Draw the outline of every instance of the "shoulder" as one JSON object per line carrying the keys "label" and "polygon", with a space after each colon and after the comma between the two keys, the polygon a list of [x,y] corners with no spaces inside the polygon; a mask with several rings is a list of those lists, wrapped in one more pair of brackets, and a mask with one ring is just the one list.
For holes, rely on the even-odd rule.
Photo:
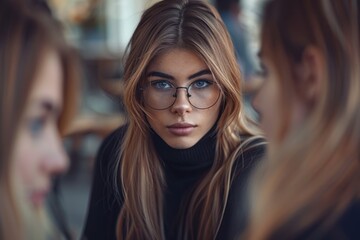
{"label": "shoulder", "polygon": [[252,171],[260,160],[263,158],[266,150],[266,142],[263,137],[255,136],[241,136],[242,141],[236,150],[236,157],[232,171],[233,171],[230,189],[223,218],[217,239],[236,239],[246,224],[248,212],[247,201],[247,197],[246,199],[248,181]]}
{"label": "shoulder", "polygon": [[100,152],[103,150],[110,150],[110,151],[114,150],[121,145],[122,141],[127,129],[127,125],[122,125],[124,126],[121,126],[115,130],[105,138],[100,147]]}
{"label": "shoulder", "polygon": [[109,135],[105,138],[100,147],[98,153],[98,158],[106,157],[107,158],[110,156],[108,155],[112,155],[118,151],[119,151],[121,145],[125,134],[127,129],[127,125],[123,125],[114,131]]}
{"label": "shoulder", "polygon": [[118,188],[116,185],[115,180],[116,169],[118,169],[118,162],[122,140],[128,126],[121,126],[105,138],[101,145],[97,155],[95,164],[94,168],[92,189],[93,187],[93,195],[97,198],[104,200],[104,206],[106,206],[113,202],[116,196],[114,190]]}
{"label": "shoulder", "polygon": [[266,146],[267,144],[265,139],[261,136],[257,136],[241,135],[242,141],[237,150],[237,158],[235,164],[235,165],[237,172],[240,171],[245,171],[252,168],[259,163],[260,160],[264,157],[266,150]]}
{"label": "shoulder", "polygon": [[97,155],[94,170],[92,184],[87,216],[82,239],[115,239],[115,234],[114,230],[116,226],[116,221],[122,205],[122,196],[121,190],[116,183],[115,175],[116,169],[116,165],[123,138],[126,132],[127,126],[121,126],[105,138],[100,147]]}
{"label": "shoulder", "polygon": [[112,169],[114,163],[115,163],[120,151],[121,145],[125,134],[127,129],[127,125],[123,125],[114,131],[105,138],[100,147],[97,154],[96,163],[96,168],[100,173],[102,175],[107,175],[109,169]]}

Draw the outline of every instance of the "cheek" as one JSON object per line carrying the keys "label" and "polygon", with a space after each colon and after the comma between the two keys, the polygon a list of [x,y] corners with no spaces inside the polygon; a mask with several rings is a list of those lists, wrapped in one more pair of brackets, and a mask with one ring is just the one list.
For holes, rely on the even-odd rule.
{"label": "cheek", "polygon": [[293,101],[291,115],[292,113],[291,120],[291,128],[294,129],[301,128],[304,124],[305,119],[308,117],[308,111],[309,113],[306,103],[305,103],[298,98]]}
{"label": "cheek", "polygon": [[159,125],[165,121],[166,121],[166,114],[162,113],[165,111],[159,111],[147,110],[147,114],[145,114],[147,120],[151,128],[156,128],[157,125]]}
{"label": "cheek", "polygon": [[26,189],[30,189],[36,179],[38,166],[40,163],[39,158],[40,160],[40,155],[31,140],[20,136],[18,141],[15,146],[16,146],[13,159],[14,161],[14,172],[15,176],[22,184]]}
{"label": "cheek", "polygon": [[276,138],[278,132],[280,127],[279,124],[280,124],[279,120],[280,112],[280,103],[279,92],[276,85],[273,81],[269,81],[264,84],[255,97],[253,104],[255,109],[259,112],[260,116],[260,125],[263,130],[269,141],[271,141]]}
{"label": "cheek", "polygon": [[202,117],[203,121],[207,123],[209,129],[213,126],[219,117],[220,111],[221,102],[219,99],[218,102],[216,105],[209,109],[203,111],[206,111],[206,113],[202,115]]}

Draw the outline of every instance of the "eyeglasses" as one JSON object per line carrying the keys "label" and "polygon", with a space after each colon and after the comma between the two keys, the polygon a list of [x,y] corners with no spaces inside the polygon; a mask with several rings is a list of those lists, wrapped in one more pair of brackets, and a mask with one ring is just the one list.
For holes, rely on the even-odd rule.
{"label": "eyeglasses", "polygon": [[207,80],[197,80],[193,82],[187,87],[178,87],[169,81],[165,80],[155,80],[147,83],[144,88],[140,89],[143,93],[145,104],[152,108],[156,110],[164,110],[171,107],[175,102],[178,94],[178,90],[182,89],[186,89],[186,96],[190,104],[194,107],[198,109],[207,109],[215,105],[218,100],[220,96],[220,89],[217,83],[213,81]]}

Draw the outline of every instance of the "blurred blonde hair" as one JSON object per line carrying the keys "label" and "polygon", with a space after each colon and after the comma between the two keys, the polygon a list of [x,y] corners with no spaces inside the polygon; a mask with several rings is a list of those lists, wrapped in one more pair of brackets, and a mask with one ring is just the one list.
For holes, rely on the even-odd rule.
{"label": "blurred blonde hair", "polygon": [[[221,88],[221,114],[218,121],[217,130],[217,146],[214,164],[208,174],[204,177],[196,188],[188,204],[187,214],[184,218],[178,238],[187,239],[214,239],[219,228],[230,188],[232,168],[239,149],[244,150],[246,143],[240,136],[241,133],[253,136],[259,133],[255,126],[245,117],[242,96],[241,77],[234,53],[233,46],[228,33],[216,10],[210,5],[202,1],[179,0],[175,1],[160,1],[145,11],[130,41],[125,68],[124,79],[125,85],[124,104],[127,110],[129,118],[128,128],[123,141],[116,168],[116,176],[120,175],[120,180],[116,177],[115,181],[121,184],[124,203],[119,218],[117,234],[120,239],[164,239],[163,206],[163,190],[166,185],[162,166],[154,149],[150,134],[150,129],[145,116],[149,116],[144,107],[141,93],[139,89],[146,79],[145,75],[147,67],[154,58],[167,51],[176,48],[189,50],[194,53],[206,63]],[[194,224],[198,226],[197,230],[193,229]],[[126,231],[126,238],[122,235]]]}
{"label": "blurred blonde hair", "polygon": [[[280,99],[282,112],[278,119],[281,127],[278,142],[271,153],[253,177],[250,202],[251,208],[250,221],[246,239],[290,239],[317,223],[318,231],[325,231],[338,220],[341,215],[352,202],[359,199],[360,187],[360,85],[360,51],[359,47],[360,15],[360,6],[357,0],[274,0],[267,3],[264,13],[262,32],[262,51],[275,66],[280,88]],[[317,100],[299,131],[290,131],[290,109],[292,108],[291,95],[297,94],[295,65],[301,61],[305,50],[310,45],[319,50],[325,60],[324,77]]]}
{"label": "blurred blonde hair", "polygon": [[64,76],[63,109],[59,121],[59,130],[64,132],[76,110],[78,75],[76,58],[67,46],[63,37],[59,34],[60,26],[46,14],[35,9],[30,9],[14,1],[2,1],[0,5],[0,114],[0,137],[1,141],[0,148],[0,204],[1,208],[0,221],[0,239],[46,239],[51,233],[51,225],[45,216],[44,210],[34,210],[22,195],[22,187],[13,173],[12,157],[17,130],[25,109],[28,97],[35,82],[36,73],[42,65],[44,55],[50,50],[55,50],[60,58]]}

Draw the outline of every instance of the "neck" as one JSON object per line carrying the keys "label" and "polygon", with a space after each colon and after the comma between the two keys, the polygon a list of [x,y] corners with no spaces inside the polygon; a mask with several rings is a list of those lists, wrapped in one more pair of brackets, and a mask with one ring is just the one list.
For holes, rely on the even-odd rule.
{"label": "neck", "polygon": [[172,168],[178,171],[185,170],[183,171],[192,170],[206,168],[211,166],[214,160],[216,145],[216,125],[214,125],[195,145],[189,148],[185,149],[177,149],[173,148],[166,143],[160,136],[153,132],[152,136],[155,148],[158,155],[160,159],[163,163],[166,168]]}

